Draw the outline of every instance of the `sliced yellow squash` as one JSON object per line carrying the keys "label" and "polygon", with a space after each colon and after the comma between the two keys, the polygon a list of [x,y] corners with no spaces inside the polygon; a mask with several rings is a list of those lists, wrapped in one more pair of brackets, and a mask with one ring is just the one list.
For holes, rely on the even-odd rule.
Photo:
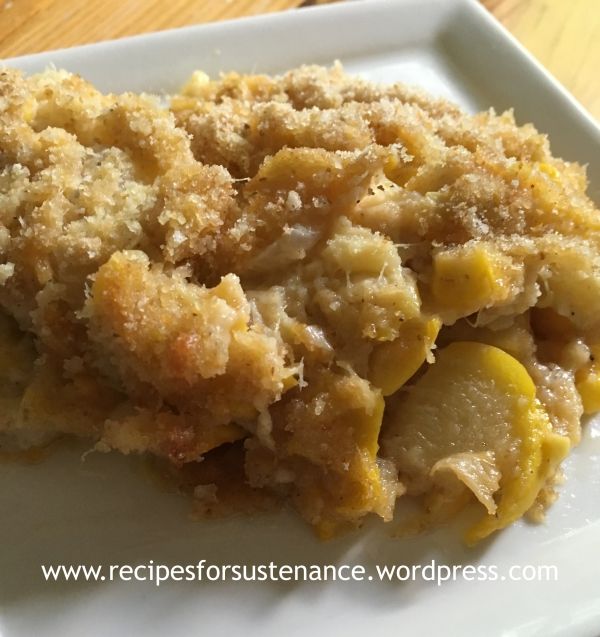
{"label": "sliced yellow squash", "polygon": [[381,389],[383,395],[387,396],[392,394],[402,387],[416,372],[427,359],[433,347],[441,326],[441,322],[437,317],[424,321],[419,319],[407,322],[398,337],[394,341],[378,344],[371,355],[369,365],[370,369],[369,380],[375,386]]}
{"label": "sliced yellow squash", "polygon": [[453,319],[473,313],[485,308],[509,300],[520,288],[520,280],[522,276],[522,268],[516,265],[511,258],[498,251],[494,246],[478,243],[468,244],[439,252],[434,257],[431,290],[436,311],[449,312]]}
{"label": "sliced yellow squash", "polygon": [[[440,462],[459,453],[481,454],[491,452],[500,475],[499,488],[495,495],[496,509],[493,515],[489,514],[467,531],[464,539],[471,544],[508,525],[523,515],[533,504],[540,490],[569,450],[569,439],[553,433],[547,414],[537,399],[535,386],[527,371],[520,362],[499,348],[477,342],[455,342],[438,354],[436,363],[417,381],[404,401],[398,404],[392,414],[383,444],[386,455],[393,457],[403,470],[401,478],[413,493],[429,493],[437,487],[432,475],[440,470]],[[468,479],[461,479],[477,496],[489,494],[489,481],[477,489]],[[485,507],[493,511],[488,499]]]}
{"label": "sliced yellow squash", "polygon": [[590,348],[591,355],[589,364],[584,368],[578,371],[576,375],[576,387],[581,397],[584,409],[584,413],[591,414],[600,411],[600,370],[599,366],[600,360],[600,345],[592,345]]}

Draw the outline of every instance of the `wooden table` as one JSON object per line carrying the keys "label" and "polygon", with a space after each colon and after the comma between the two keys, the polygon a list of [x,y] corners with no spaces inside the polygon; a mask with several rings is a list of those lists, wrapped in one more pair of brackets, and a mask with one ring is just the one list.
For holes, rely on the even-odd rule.
{"label": "wooden table", "polygon": [[[282,10],[305,5],[320,3],[324,0],[0,0],[0,58],[86,43],[167,28]],[[483,4],[584,104],[595,117],[600,117],[600,0],[482,0]]]}

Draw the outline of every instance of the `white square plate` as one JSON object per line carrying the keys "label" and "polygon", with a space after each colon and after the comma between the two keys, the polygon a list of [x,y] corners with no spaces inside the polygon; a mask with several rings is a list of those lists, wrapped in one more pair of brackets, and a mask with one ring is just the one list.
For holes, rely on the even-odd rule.
{"label": "white square plate", "polygon": [[[138,461],[95,454],[81,462],[81,450],[63,449],[38,466],[0,465],[0,637],[43,635],[181,635],[185,634],[306,635],[412,634],[594,637],[600,633],[600,426],[593,422],[586,425],[583,442],[566,463],[567,480],[544,525],[518,523],[475,551],[464,548],[449,529],[411,540],[390,540],[386,529],[374,526],[355,535],[320,544],[298,520],[287,514],[199,523],[187,519],[188,502],[178,495],[161,490],[143,475]],[[600,203],[600,131],[591,117],[473,0],[391,0],[347,3],[232,22],[206,25],[4,61],[32,73],[52,63],[83,75],[104,90],[166,92],[176,89],[192,70],[280,71],[304,63],[329,63],[339,58],[349,70],[381,81],[404,80],[453,99],[469,110],[514,108],[518,122],[531,121],[550,136],[555,154],[589,164],[590,194]],[[559,581],[449,582],[439,587],[433,582],[277,583],[163,583],[45,583],[39,564],[193,564],[202,558],[210,563],[261,564],[362,564],[372,573],[376,564],[456,564],[495,565],[506,576],[511,565],[556,565]]]}

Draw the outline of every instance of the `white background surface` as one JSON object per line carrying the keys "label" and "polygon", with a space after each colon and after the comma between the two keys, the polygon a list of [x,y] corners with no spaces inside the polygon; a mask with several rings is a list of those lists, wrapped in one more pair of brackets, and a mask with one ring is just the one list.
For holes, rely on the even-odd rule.
{"label": "white background surface", "polygon": [[[359,534],[322,544],[294,517],[285,513],[258,518],[196,523],[188,520],[189,502],[156,486],[135,460],[94,454],[81,461],[81,450],[65,449],[37,466],[0,465],[0,637],[42,635],[262,635],[363,635],[472,635],[597,637],[600,633],[600,425],[587,425],[583,441],[566,463],[567,480],[544,525],[534,526],[521,522],[474,550],[464,548],[451,528],[412,540],[391,540],[388,528],[374,525]],[[591,192],[600,201],[600,132],[589,116],[502,32],[476,3],[448,0],[410,0],[395,2],[346,3],[229,23],[214,24],[8,61],[10,65],[34,72],[51,63],[82,74],[105,90],[171,91],[193,70],[277,71],[308,62],[329,63],[339,57],[348,69],[382,81],[403,79],[455,100],[469,110],[514,106],[518,122],[532,121],[552,138],[554,153],[590,164]],[[401,583],[165,583],[159,588],[141,583],[53,584],[43,582],[40,563],[146,563],[189,564],[204,558],[213,563],[358,563],[372,569],[374,564],[425,564],[433,558],[444,564],[495,564],[503,571],[513,564],[556,564],[559,582],[448,583],[440,588],[429,582]]]}

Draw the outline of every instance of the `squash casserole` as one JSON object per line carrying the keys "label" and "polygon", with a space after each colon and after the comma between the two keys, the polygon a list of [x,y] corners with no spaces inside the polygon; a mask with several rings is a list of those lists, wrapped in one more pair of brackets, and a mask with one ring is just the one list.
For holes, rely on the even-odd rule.
{"label": "squash casserole", "polygon": [[390,522],[398,499],[411,498],[422,505],[421,527],[451,518],[472,500],[481,516],[465,533],[467,543],[476,542],[527,514],[538,520],[555,498],[561,462],[579,440],[581,415],[600,410],[600,212],[586,195],[585,168],[551,156],[548,140],[531,125],[517,126],[511,113],[467,115],[456,106],[402,85],[378,85],[348,75],[336,64],[331,68],[303,67],[279,76],[225,74],[215,81],[199,71],[167,102],[151,95],[103,94],[80,77],[57,69],[28,77],[8,68],[0,71],[0,445],[7,452],[41,446],[62,435],[85,439],[94,450],[151,455],[190,493],[202,513],[245,512],[289,503],[324,539],[359,525],[370,513]]}

